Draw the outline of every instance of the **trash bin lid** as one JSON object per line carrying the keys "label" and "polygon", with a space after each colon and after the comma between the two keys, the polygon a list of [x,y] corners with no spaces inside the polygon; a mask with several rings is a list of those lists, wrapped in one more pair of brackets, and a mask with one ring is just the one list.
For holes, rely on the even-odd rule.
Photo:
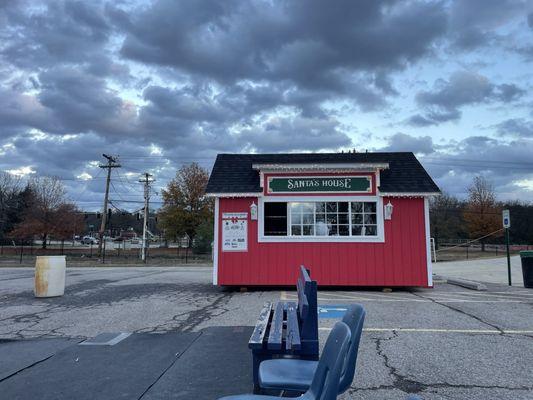
{"label": "trash bin lid", "polygon": [[533,251],[520,251],[520,257],[523,258],[533,258]]}

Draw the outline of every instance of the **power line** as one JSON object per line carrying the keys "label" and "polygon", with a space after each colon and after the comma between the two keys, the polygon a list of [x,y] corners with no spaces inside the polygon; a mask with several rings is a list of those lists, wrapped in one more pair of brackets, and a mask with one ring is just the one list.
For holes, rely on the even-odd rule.
{"label": "power line", "polygon": [[494,235],[504,230],[504,228],[500,228],[500,229],[480,237],[466,242],[456,246],[448,247],[447,247],[443,249],[436,250],[436,252],[445,251],[446,251],[459,247],[464,247],[465,243],[466,244],[470,245],[470,243],[476,242],[486,238],[490,236]]}
{"label": "power line", "polygon": [[490,163],[506,164],[529,165],[533,166],[533,163],[525,162],[510,161],[500,160],[492,160],[482,159],[484,160],[476,159],[455,158],[437,157],[430,156],[426,156],[422,158],[422,160],[426,160],[447,161],[471,162]]}
{"label": "power line", "polygon": [[[118,200],[114,199],[111,201],[114,201],[116,203],[134,203],[141,204],[145,202],[142,200]],[[164,204],[164,201],[151,201],[152,204]]]}
{"label": "power line", "polygon": [[[167,159],[172,159],[172,156],[166,155],[151,155],[143,156],[125,155],[121,154],[123,155],[120,155],[121,160],[126,159],[142,159],[146,158],[149,159],[151,158],[158,159],[162,158]],[[179,157],[180,160],[186,161],[207,160],[215,160],[216,156],[210,157],[205,156],[203,157]]]}
{"label": "power line", "polygon": [[435,162],[421,160],[422,164],[436,165],[453,168],[462,167],[462,168],[483,169],[499,169],[518,170],[529,170],[533,171],[533,166],[529,167],[514,166],[500,165],[476,165],[470,164],[472,165],[466,164],[450,164]]}

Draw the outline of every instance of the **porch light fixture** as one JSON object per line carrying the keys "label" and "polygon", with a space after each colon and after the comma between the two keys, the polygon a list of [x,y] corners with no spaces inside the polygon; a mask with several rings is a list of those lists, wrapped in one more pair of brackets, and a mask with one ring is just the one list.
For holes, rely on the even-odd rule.
{"label": "porch light fixture", "polygon": [[250,206],[250,214],[251,220],[257,220],[258,218],[258,208],[257,203],[256,205],[254,201]]}
{"label": "porch light fixture", "polygon": [[384,219],[387,220],[392,220],[393,206],[390,201],[384,206]]}

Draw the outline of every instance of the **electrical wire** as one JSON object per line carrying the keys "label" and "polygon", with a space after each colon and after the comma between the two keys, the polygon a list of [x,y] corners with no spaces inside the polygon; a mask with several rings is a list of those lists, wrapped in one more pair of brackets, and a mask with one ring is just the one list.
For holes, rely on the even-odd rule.
{"label": "electrical wire", "polygon": [[492,236],[496,234],[497,233],[504,231],[504,228],[502,228],[495,231],[481,237],[467,241],[459,245],[448,247],[441,249],[435,251],[437,252],[444,251],[448,251],[455,248],[462,247],[465,245],[475,242],[479,241],[490,236]]}

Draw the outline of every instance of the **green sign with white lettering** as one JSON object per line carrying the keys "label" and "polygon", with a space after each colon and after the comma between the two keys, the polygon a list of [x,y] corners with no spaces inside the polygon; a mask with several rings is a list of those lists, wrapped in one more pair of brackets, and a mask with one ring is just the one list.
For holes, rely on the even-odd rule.
{"label": "green sign with white lettering", "polygon": [[368,193],[372,191],[371,182],[371,176],[329,176],[327,177],[269,177],[267,192],[270,193],[312,193],[316,192],[339,193]]}

